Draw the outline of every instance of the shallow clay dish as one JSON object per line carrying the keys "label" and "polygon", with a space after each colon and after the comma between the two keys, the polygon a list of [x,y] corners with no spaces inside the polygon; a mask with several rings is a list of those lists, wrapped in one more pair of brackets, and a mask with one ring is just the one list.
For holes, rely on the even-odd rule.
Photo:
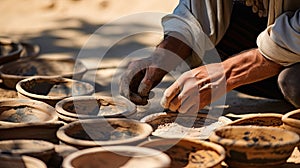
{"label": "shallow clay dish", "polygon": [[61,59],[39,58],[35,58],[33,59],[21,59],[17,61],[5,64],[0,67],[0,75],[2,79],[5,86],[9,88],[14,89],[16,85],[20,80],[33,76],[58,76],[62,77],[71,78],[81,79],[82,75],[88,70],[79,60],[75,62],[75,60],[71,59]]}
{"label": "shallow clay dish", "polygon": [[14,156],[4,155],[0,155],[0,167],[3,168],[47,168],[47,167],[44,162],[40,160],[33,157],[27,156]]}
{"label": "shallow clay dish", "polygon": [[56,113],[54,108],[45,103],[39,101],[26,99],[10,99],[6,100],[1,100],[0,103],[0,125],[4,125],[13,124],[15,125],[21,123],[28,123],[47,122],[53,122],[58,120],[58,117]]}
{"label": "shallow clay dish", "polygon": [[286,161],[292,153],[295,147],[299,141],[299,136],[295,133],[284,129],[272,127],[260,126],[226,126],[217,129],[210,137],[210,141],[217,143],[221,145],[225,148],[226,152],[226,158],[225,162],[231,167],[241,168],[242,167],[275,167],[286,162]]}
{"label": "shallow clay dish", "polygon": [[82,150],[74,153],[65,158],[62,165],[63,168],[74,168],[91,167],[89,168],[96,167],[106,167],[110,168],[125,167],[131,168],[132,167],[141,167],[145,168],[164,167],[169,167],[170,163],[170,158],[165,154],[157,150],[142,147],[130,146],[109,146],[105,147],[99,147]]}
{"label": "shallow clay dish", "polygon": [[20,58],[21,53],[23,49],[22,45],[19,43],[15,42],[8,38],[0,37],[0,64],[4,64],[9,62],[14,61]]}
{"label": "shallow clay dish", "polygon": [[214,143],[202,141],[189,140],[185,139],[158,139],[154,140],[148,141],[139,145],[139,146],[151,148],[165,152],[171,159],[171,166],[169,167],[175,168],[179,168],[183,167],[190,168],[194,167],[201,168],[222,168],[221,163],[225,158],[225,151],[223,147]]}
{"label": "shallow clay dish", "polygon": [[192,116],[187,114],[183,114],[170,112],[163,112],[161,113],[157,113],[149,115],[141,119],[140,121],[150,124],[152,126],[153,130],[152,134],[154,138],[160,137],[161,138],[178,138],[201,139],[207,139],[214,129],[227,124],[231,122],[231,120],[225,117],[217,118],[209,115],[203,114],[197,114],[197,116]]}
{"label": "shallow clay dish", "polygon": [[60,140],[66,144],[79,148],[85,148],[98,146],[119,145],[125,144],[128,145],[133,145],[137,144],[148,137],[151,133],[152,129],[150,125],[137,121],[128,119],[116,118],[110,118],[106,119],[90,119],[72,122],[62,127],[58,130],[57,135]]}
{"label": "shallow clay dish", "polygon": [[56,135],[57,130],[62,126],[65,125],[61,122],[49,122],[43,123],[45,122],[40,122],[38,123],[26,123],[12,124],[8,124],[0,125],[0,140],[24,139],[30,139],[43,140],[51,142],[56,144],[60,143]]}
{"label": "shallow clay dish", "polygon": [[279,128],[283,127],[283,123],[281,117],[282,119],[282,114],[268,113],[262,113],[264,114],[259,114],[255,116],[251,116],[242,118],[234,121],[233,122],[228,124],[228,125],[235,126],[239,125],[242,126],[251,125],[262,126],[279,127]]}
{"label": "shallow clay dish", "polygon": [[27,98],[42,101],[50,105],[55,107],[55,104],[59,101],[65,98],[73,96],[90,95],[94,93],[94,89],[92,85],[88,83],[66,78],[56,77],[32,77],[19,81],[16,86],[16,89],[20,98]]}
{"label": "shallow clay dish", "polygon": [[59,115],[60,119],[67,121],[74,121],[80,119],[87,119],[103,117],[125,117],[130,115],[136,112],[136,106],[128,100],[124,98],[118,97],[113,97],[115,98],[104,96],[79,96],[77,97],[72,97],[64,99],[60,101],[56,104],[56,110]]}
{"label": "shallow clay dish", "polygon": [[53,144],[49,142],[38,140],[8,140],[4,141],[0,141],[0,152],[1,154],[16,155],[25,155],[34,157],[39,159],[47,163],[51,157],[55,152],[54,148],[54,144]]}

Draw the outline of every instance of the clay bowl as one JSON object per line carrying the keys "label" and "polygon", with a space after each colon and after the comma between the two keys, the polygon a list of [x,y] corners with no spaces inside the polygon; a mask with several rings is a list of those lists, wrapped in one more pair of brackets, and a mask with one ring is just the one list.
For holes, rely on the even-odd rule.
{"label": "clay bowl", "polygon": [[0,125],[7,125],[12,124],[14,125],[22,123],[28,123],[47,122],[53,122],[58,120],[58,117],[56,113],[54,108],[45,103],[33,100],[25,99],[26,100],[20,99],[10,99],[6,100],[1,100],[0,103]]}
{"label": "clay bowl", "polygon": [[169,167],[175,168],[179,168],[184,167],[189,168],[193,167],[204,168],[222,168],[221,163],[225,158],[225,151],[223,147],[214,143],[202,141],[197,141],[185,139],[157,139],[141,143],[139,146],[151,148],[165,152],[171,159],[171,166]]}
{"label": "clay bowl", "polygon": [[[283,128],[296,133],[300,136],[300,110],[298,110],[300,109],[289,112],[282,116],[282,120],[284,124],[283,123]],[[300,151],[300,144],[299,142],[298,148]]]}
{"label": "clay bowl", "polygon": [[233,126],[239,126],[237,125],[244,126],[248,125],[265,126],[276,127],[281,128],[283,127],[283,123],[281,117],[282,119],[282,114],[268,113],[262,113],[264,114],[259,114],[242,118],[234,121],[228,124],[228,125]]}
{"label": "clay bowl", "polygon": [[60,143],[56,135],[57,130],[64,125],[62,122],[40,122],[38,123],[28,123],[8,124],[0,125],[0,140],[4,140],[25,139],[31,139],[48,141],[56,144]]}
{"label": "clay bowl", "polygon": [[47,168],[47,167],[44,162],[38,159],[28,156],[14,156],[4,155],[0,155],[0,167],[3,168]]}
{"label": "clay bowl", "polygon": [[274,127],[258,126],[226,126],[217,129],[210,137],[210,141],[217,143],[221,145],[225,148],[226,152],[226,157],[225,162],[231,167],[275,167],[286,162],[286,161],[292,153],[295,147],[299,141],[299,137],[296,133],[283,129]]}
{"label": "clay bowl", "polygon": [[94,118],[113,117],[125,117],[130,115],[136,112],[136,106],[128,100],[124,98],[120,97],[114,97],[114,98],[106,96],[80,96],[76,97],[72,97],[64,99],[60,101],[56,104],[56,110],[59,115],[59,118],[66,122],[75,121],[79,119],[90,119]]}
{"label": "clay bowl", "polygon": [[81,79],[81,78],[87,70],[87,69],[80,60],[76,61],[72,59],[62,59],[40,58],[35,58],[33,59],[21,59],[17,61],[5,64],[0,67],[0,75],[2,79],[5,86],[14,90],[16,85],[19,81],[29,77],[36,76],[41,76],[54,77],[58,76],[68,78],[72,78]]}
{"label": "clay bowl", "polygon": [[298,110],[300,109],[289,112],[284,115],[283,114],[282,120],[284,124],[283,127],[288,130],[298,133],[300,136],[300,110]]}
{"label": "clay bowl", "polygon": [[24,79],[18,82],[16,86],[16,89],[18,93],[18,97],[23,98],[35,99],[36,100],[42,101],[50,105],[55,107],[55,104],[59,101],[65,98],[73,96],[90,95],[94,92],[94,88],[91,84],[71,79],[64,78],[58,77],[33,77],[25,79]]}
{"label": "clay bowl", "polygon": [[21,53],[23,49],[22,45],[19,43],[15,42],[12,40],[8,38],[2,37],[0,37],[0,64],[4,64],[9,62],[14,61],[20,58]]}
{"label": "clay bowl", "polygon": [[201,140],[207,139],[214,129],[227,124],[231,122],[231,120],[225,117],[218,118],[205,114],[199,114],[192,116],[193,115],[184,114],[169,112],[164,112],[160,113],[150,114],[139,121],[147,123],[151,125],[153,129],[152,135],[151,139],[160,138],[180,138],[199,139],[203,139]]}
{"label": "clay bowl", "polygon": [[20,42],[21,46],[22,44],[23,49],[20,56],[23,59],[31,59],[37,57],[40,53],[40,49],[39,45],[26,42]]}
{"label": "clay bowl", "polygon": [[16,155],[25,155],[37,158],[47,163],[51,157],[55,152],[54,148],[54,144],[53,144],[49,142],[38,140],[7,140],[5,141],[0,141],[0,152],[1,154]]}
{"label": "clay bowl", "polygon": [[113,168],[122,167],[141,167],[145,168],[162,167],[169,167],[170,163],[170,158],[165,154],[157,150],[142,147],[130,146],[109,146],[105,147],[99,147],[82,150],[74,153],[65,158],[62,165],[63,168],[71,168],[94,167],[115,167]]}
{"label": "clay bowl", "polygon": [[80,149],[85,148],[98,146],[121,145],[133,145],[137,144],[147,138],[151,134],[152,130],[151,126],[145,123],[133,120],[121,118],[110,118],[106,119],[90,119],[72,122],[60,128],[57,133],[58,138],[64,143],[78,148]]}

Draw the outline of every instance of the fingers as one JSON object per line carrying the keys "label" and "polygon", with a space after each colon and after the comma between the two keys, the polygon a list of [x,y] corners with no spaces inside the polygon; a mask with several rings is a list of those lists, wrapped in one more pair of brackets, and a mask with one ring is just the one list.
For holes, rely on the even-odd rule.
{"label": "fingers", "polygon": [[[166,89],[163,96],[161,100],[161,106],[166,109],[169,109],[170,107],[170,103],[173,99],[180,91],[180,87],[178,83],[176,82],[174,82],[170,87]],[[172,108],[175,109],[175,107],[177,107],[180,102],[178,99],[179,102],[173,102]]]}

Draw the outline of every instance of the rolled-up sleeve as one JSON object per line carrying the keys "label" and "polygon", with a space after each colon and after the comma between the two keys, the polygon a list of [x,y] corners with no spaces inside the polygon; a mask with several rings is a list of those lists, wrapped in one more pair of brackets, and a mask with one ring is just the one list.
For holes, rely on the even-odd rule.
{"label": "rolled-up sleeve", "polygon": [[218,41],[222,38],[228,27],[230,21],[230,17],[232,8],[231,0],[225,2],[222,0],[180,0],[179,4],[174,11],[173,14],[166,15],[162,20],[162,24],[165,34],[169,34],[171,32],[175,32],[179,34],[184,37],[185,42],[193,48],[194,52],[196,52],[200,57],[203,56],[204,52],[213,48]]}
{"label": "rolled-up sleeve", "polygon": [[300,62],[300,8],[295,12],[286,12],[281,15],[276,19],[274,24],[270,26],[258,36],[257,40],[257,44],[260,51],[265,57],[275,62],[284,66],[288,66],[295,63]]}

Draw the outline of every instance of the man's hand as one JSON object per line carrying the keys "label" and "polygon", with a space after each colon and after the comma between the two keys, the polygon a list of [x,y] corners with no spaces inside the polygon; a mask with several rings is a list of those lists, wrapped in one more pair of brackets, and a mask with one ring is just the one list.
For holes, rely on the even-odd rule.
{"label": "man's hand", "polygon": [[134,103],[138,105],[146,105],[148,102],[148,97],[150,90],[158,84],[162,79],[166,73],[166,72],[156,67],[156,66],[152,64],[152,61],[151,56],[150,58],[146,58],[130,62],[126,71],[125,71],[121,77],[120,84],[120,93]]}
{"label": "man's hand", "polygon": [[258,49],[254,49],[247,51],[230,58],[223,62],[199,67],[185,73],[172,85],[166,90],[160,104],[165,108],[182,113],[193,113],[197,112],[205,106],[219,98],[227,92],[239,86],[259,81],[273,76],[281,72],[282,66],[271,61],[262,56]]}
{"label": "man's hand", "polygon": [[150,57],[134,61],[130,63],[127,69],[123,74],[120,81],[120,93],[127,98],[133,102],[138,105],[146,105],[148,102],[148,97],[150,92],[156,85],[160,83],[163,78],[168,72],[172,70],[188,56],[190,55],[192,51],[190,47],[177,38],[171,36],[167,36],[157,47],[153,54]]}

